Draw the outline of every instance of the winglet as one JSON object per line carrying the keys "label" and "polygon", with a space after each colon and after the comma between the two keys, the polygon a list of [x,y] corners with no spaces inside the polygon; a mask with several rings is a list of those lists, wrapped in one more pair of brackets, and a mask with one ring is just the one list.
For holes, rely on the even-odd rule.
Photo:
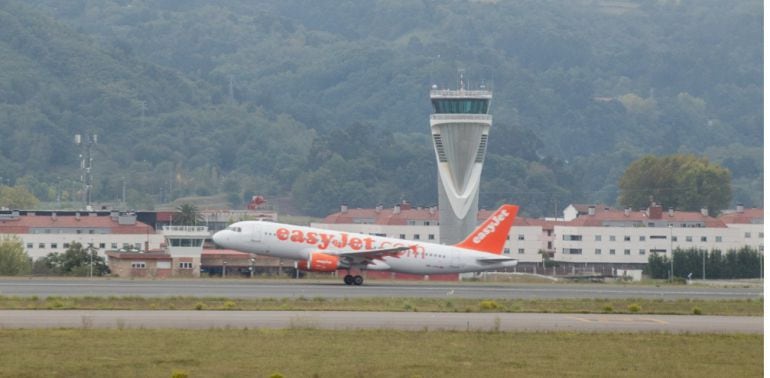
{"label": "winglet", "polygon": [[506,204],[502,206],[464,240],[456,245],[458,247],[501,255],[510,229],[515,219],[519,209],[518,205],[512,205]]}

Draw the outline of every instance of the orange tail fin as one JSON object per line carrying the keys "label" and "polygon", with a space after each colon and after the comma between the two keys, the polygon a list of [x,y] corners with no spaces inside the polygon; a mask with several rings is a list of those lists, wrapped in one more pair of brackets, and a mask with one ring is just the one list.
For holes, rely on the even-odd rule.
{"label": "orange tail fin", "polygon": [[506,204],[502,206],[485,221],[464,240],[456,245],[458,247],[486,252],[496,254],[502,254],[509,231],[519,210],[519,206]]}

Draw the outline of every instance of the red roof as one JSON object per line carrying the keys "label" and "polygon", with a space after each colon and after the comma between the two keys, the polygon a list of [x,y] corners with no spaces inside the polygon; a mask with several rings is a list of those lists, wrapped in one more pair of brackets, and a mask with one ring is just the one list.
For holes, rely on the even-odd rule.
{"label": "red roof", "polygon": [[107,216],[97,216],[81,215],[80,217],[72,216],[65,216],[21,215],[16,218],[10,219],[0,219],[0,233],[8,233],[25,234],[30,232],[30,229],[37,228],[58,228],[87,229],[108,228],[112,234],[139,234],[154,233],[153,229],[147,224],[137,221],[133,224],[127,225],[121,225],[111,217]]}
{"label": "red roof", "polygon": [[236,257],[241,257],[246,258],[251,254],[233,250],[225,249],[204,249],[201,254],[201,257],[218,257],[222,256],[227,257],[227,256]]}
{"label": "red roof", "polygon": [[762,208],[748,208],[741,211],[737,211],[721,215],[719,218],[722,221],[726,224],[763,224],[764,212]]}
{"label": "red roof", "polygon": [[395,213],[392,208],[387,208],[382,210],[372,209],[353,208],[343,212],[334,213],[324,218],[322,222],[329,224],[343,224],[362,223],[365,219],[367,223],[371,223],[383,225],[406,225],[408,220],[423,221],[434,221],[439,222],[438,211],[429,209],[405,209]]}
{"label": "red roof", "polygon": [[693,212],[675,211],[672,216],[667,212],[663,212],[661,217],[657,219],[653,219],[648,216],[647,212],[639,211],[630,211],[627,216],[624,210],[606,210],[597,208],[595,215],[583,215],[569,222],[563,222],[564,225],[573,226],[598,227],[604,226],[604,222],[622,222],[620,221],[635,222],[662,221],[673,222],[703,222],[705,227],[713,227],[722,228],[726,227],[725,223],[719,219],[709,216],[705,216],[699,212]]}
{"label": "red roof", "polygon": [[[363,223],[363,219],[369,223],[381,225],[407,225],[409,220],[418,222],[427,221],[433,221],[435,225],[439,220],[439,211],[435,208],[414,208],[402,210],[397,214],[390,208],[380,210],[369,208],[365,209],[359,208],[356,208],[341,212],[334,213],[324,218],[320,223],[333,224],[346,224]],[[517,226],[540,225],[539,220],[530,218],[517,217],[513,224]],[[480,209],[477,215],[477,219],[481,222],[490,217],[495,212],[491,210]],[[420,222],[416,225],[423,225]],[[356,218],[360,221],[355,222]]]}
{"label": "red roof", "polygon": [[119,252],[111,251],[106,253],[107,256],[112,259],[127,259],[162,260],[171,260],[172,256],[169,254],[161,252],[151,252],[147,253],[135,252]]}

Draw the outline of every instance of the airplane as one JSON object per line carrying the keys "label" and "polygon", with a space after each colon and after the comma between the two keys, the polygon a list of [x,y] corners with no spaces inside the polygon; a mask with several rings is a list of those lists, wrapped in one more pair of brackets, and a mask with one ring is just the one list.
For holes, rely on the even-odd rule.
{"label": "airplane", "polygon": [[214,242],[220,247],[259,255],[295,260],[299,270],[313,272],[333,272],[339,270],[347,270],[343,282],[347,285],[362,285],[364,280],[360,275],[351,276],[351,269],[386,271],[424,275],[473,272],[512,267],[517,266],[517,260],[502,254],[509,231],[518,212],[519,206],[506,204],[502,206],[460,243],[453,245],[445,245],[362,234],[283,224],[266,221],[242,221],[234,223],[213,235]]}

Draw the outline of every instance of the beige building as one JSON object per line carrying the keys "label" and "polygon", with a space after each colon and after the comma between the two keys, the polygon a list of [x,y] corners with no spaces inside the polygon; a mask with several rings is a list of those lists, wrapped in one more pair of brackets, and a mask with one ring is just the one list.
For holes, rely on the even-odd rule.
{"label": "beige building", "polygon": [[[646,263],[651,253],[670,255],[672,249],[687,249],[692,248],[708,250],[717,249],[724,251],[748,246],[763,251],[763,209],[744,209],[741,205],[719,217],[712,217],[704,210],[697,212],[664,211],[660,205],[654,205],[647,209],[634,211],[630,209],[620,210],[601,205],[570,205],[565,210],[564,219],[550,220],[518,217],[510,230],[504,253],[516,258],[524,265],[542,263],[544,253],[557,262],[571,264],[606,264],[616,266],[638,266]],[[407,202],[390,209],[379,206],[373,209],[350,208],[342,206],[340,211],[310,225],[315,227],[411,240],[438,242],[438,210],[434,208],[413,208]],[[480,210],[478,217],[479,222],[485,220],[492,212],[488,210]]]}
{"label": "beige building", "polygon": [[138,221],[133,213],[105,212],[64,212],[60,214],[56,212],[4,211],[0,213],[0,235],[15,235],[21,239],[29,256],[35,259],[46,256],[50,253],[64,253],[74,241],[85,246],[92,246],[97,249],[99,255],[105,256],[106,251],[125,250],[146,251],[160,248],[164,240],[163,236],[158,234],[148,225]]}

